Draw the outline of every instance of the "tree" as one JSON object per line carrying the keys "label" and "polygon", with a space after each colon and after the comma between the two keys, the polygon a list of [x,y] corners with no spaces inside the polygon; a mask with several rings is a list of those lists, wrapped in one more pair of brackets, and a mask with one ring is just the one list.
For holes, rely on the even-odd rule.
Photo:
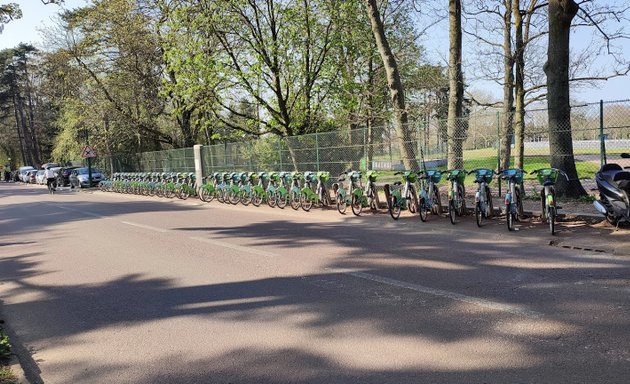
{"label": "tree", "polygon": [[563,195],[576,198],[586,194],[578,178],[574,157],[571,124],[571,110],[569,102],[569,70],[570,52],[569,45],[571,24],[579,9],[578,5],[572,0],[550,0],[548,7],[549,29],[549,39],[547,59],[544,69],[547,76],[547,97],[551,166],[566,171],[569,181],[559,178],[558,192]]}
{"label": "tree", "polygon": [[408,123],[408,116],[405,104],[405,94],[404,89],[396,60],[386,36],[383,23],[375,0],[366,0],[368,13],[376,44],[385,68],[390,96],[394,111],[394,127],[398,138],[398,142],[403,163],[406,169],[415,170],[419,169],[413,144],[410,137]]}
{"label": "tree", "polygon": [[447,128],[448,142],[448,166],[450,169],[455,168],[463,168],[463,143],[465,139],[466,129],[465,122],[462,120],[463,114],[464,85],[462,67],[462,49],[461,4],[461,0],[449,0],[449,91],[448,114]]}

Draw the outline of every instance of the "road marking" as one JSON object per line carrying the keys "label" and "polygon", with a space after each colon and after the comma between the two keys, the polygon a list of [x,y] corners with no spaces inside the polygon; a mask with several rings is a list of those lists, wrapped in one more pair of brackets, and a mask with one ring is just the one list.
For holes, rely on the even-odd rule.
{"label": "road marking", "polygon": [[199,237],[190,237],[190,239],[198,241],[231,249],[252,254],[259,256],[270,257],[276,257],[277,255],[273,253],[261,250],[251,247],[238,245],[230,243],[212,239]]}
{"label": "road marking", "polygon": [[534,318],[542,317],[540,313],[515,305],[492,301],[485,299],[464,295],[454,292],[447,291],[419,285],[366,273],[362,272],[342,272],[342,273],[355,277],[401,288],[409,289],[418,292],[451,299],[499,311]]}
{"label": "road marking", "polygon": [[70,208],[62,205],[56,205],[56,207],[61,209],[63,210],[75,212],[80,213],[85,215],[103,219],[110,219],[110,217],[105,216],[94,213],[87,211]]}
{"label": "road marking", "polygon": [[163,233],[167,233],[171,231],[169,230],[160,228],[142,224],[138,223],[131,222],[125,221],[121,221],[122,224],[124,224],[132,226],[150,230],[157,232]]}

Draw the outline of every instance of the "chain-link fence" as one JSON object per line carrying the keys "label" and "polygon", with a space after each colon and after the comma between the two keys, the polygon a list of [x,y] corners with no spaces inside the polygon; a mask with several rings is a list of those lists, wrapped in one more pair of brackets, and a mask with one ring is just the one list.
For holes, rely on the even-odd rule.
{"label": "chain-link fence", "polygon": [[[630,151],[630,100],[573,106],[571,112],[572,152],[565,146],[553,143],[554,135],[550,136],[547,111],[529,109],[524,116],[522,144],[522,151],[519,151],[515,116],[505,116],[495,111],[473,113],[448,125],[449,121],[432,118],[408,124],[404,130],[391,125],[350,129],[285,138],[271,135],[250,141],[204,146],[201,151],[203,174],[225,171],[287,171],[298,170],[328,171],[335,176],[348,169],[373,169],[383,171],[382,181],[394,180],[394,171],[412,168],[444,168],[455,165],[469,170],[482,167],[492,169],[520,165],[527,171],[550,166],[551,157],[565,157],[573,154],[579,177],[586,191],[594,188],[593,176],[604,160],[613,161],[621,151]],[[98,164],[102,169],[111,172],[126,171],[195,172],[193,148],[187,148],[100,159]],[[449,152],[449,138],[456,143]],[[569,127],[557,127],[561,133]],[[513,129],[502,129],[506,124]]]}

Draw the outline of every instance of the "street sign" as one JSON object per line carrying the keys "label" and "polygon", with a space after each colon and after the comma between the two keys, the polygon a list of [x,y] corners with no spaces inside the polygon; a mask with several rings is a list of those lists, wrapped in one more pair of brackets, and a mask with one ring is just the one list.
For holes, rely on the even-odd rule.
{"label": "street sign", "polygon": [[93,158],[97,157],[96,151],[91,147],[89,146],[85,146],[84,150],[83,148],[82,157],[85,158]]}

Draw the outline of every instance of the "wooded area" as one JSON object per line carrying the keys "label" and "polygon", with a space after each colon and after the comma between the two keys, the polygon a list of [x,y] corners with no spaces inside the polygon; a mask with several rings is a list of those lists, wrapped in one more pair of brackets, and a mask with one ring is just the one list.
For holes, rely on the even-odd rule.
{"label": "wooded area", "polygon": [[[596,81],[629,74],[629,57],[617,48],[616,41],[627,37],[628,6],[616,2],[511,0],[494,1],[472,0],[426,1],[412,0],[91,0],[86,7],[70,10],[59,9],[58,23],[46,31],[45,51],[26,44],[0,52],[0,160],[11,158],[15,165],[78,159],[85,143],[81,135],[86,129],[91,143],[103,157],[206,144],[230,143],[271,136],[284,138],[331,131],[350,132],[359,127],[367,127],[366,147],[377,139],[374,128],[390,122],[395,131],[405,168],[418,170],[421,146],[409,146],[414,124],[431,118],[445,120],[440,136],[448,146],[448,167],[461,167],[470,111],[481,106],[501,108],[501,165],[523,165],[523,141],[527,134],[524,115],[528,105],[547,99],[551,165],[563,169],[577,181],[573,155],[569,88],[593,85]],[[495,82],[504,89],[502,101],[466,91],[470,83],[480,80]],[[428,56],[427,50],[435,51],[440,45],[431,37],[448,28],[449,47],[444,48],[441,61]],[[0,5],[0,26],[22,16],[18,4]],[[587,31],[593,40],[575,52],[569,50],[572,32]],[[562,187],[567,195],[578,196],[584,193],[578,182]],[[461,49],[463,38],[475,41],[475,51]],[[595,61],[601,55],[613,58],[605,67]],[[287,148],[296,162],[295,148]]]}

